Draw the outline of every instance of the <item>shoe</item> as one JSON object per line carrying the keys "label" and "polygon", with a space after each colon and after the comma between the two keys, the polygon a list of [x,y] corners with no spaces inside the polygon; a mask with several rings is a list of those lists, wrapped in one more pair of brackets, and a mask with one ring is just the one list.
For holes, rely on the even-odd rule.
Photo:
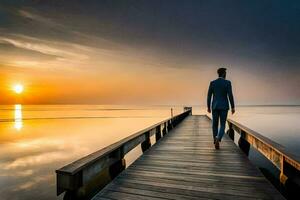
{"label": "shoe", "polygon": [[216,135],[214,138],[214,145],[218,139]]}
{"label": "shoe", "polygon": [[215,149],[219,149],[220,148],[219,145],[219,140],[217,140],[219,139],[215,140]]}

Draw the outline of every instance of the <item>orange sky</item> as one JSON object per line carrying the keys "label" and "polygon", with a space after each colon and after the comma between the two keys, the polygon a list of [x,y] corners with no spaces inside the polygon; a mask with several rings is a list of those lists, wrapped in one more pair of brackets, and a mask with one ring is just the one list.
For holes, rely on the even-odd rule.
{"label": "orange sky", "polygon": [[[25,54],[17,51],[5,52],[0,55],[1,61],[0,76],[0,104],[7,104],[19,102],[26,104],[45,104],[68,103],[83,104],[87,103],[100,104],[205,104],[205,100],[209,81],[216,78],[216,71],[218,67],[203,63],[200,61],[186,62],[170,57],[142,49],[132,49],[125,46],[115,47],[107,52],[102,49],[111,48],[111,43],[100,44],[97,48],[70,43],[47,40],[38,40],[33,38],[16,35],[12,36],[10,40],[2,38],[2,44],[14,44],[20,49],[30,51]],[[288,86],[281,84],[287,79],[279,73],[270,77],[234,67],[228,67],[228,77],[233,83],[233,88],[238,104],[284,104],[294,103],[290,98],[289,94],[293,93]],[[20,83],[24,85],[24,91],[21,95],[17,95],[11,90],[15,83]],[[50,52],[59,58],[48,60],[32,54]],[[95,37],[90,42],[99,42]],[[270,93],[273,98],[271,102],[269,97]],[[178,63],[185,67],[177,67]],[[276,83],[270,81],[274,78]]]}
{"label": "orange sky", "polygon": [[[277,44],[261,36],[273,30],[256,30],[256,23],[262,22],[258,15],[255,23],[243,28],[252,31],[244,31],[236,27],[243,27],[239,20],[235,21],[241,17],[238,9],[231,13],[224,13],[222,8],[219,13],[222,17],[215,19],[207,12],[205,18],[196,18],[187,14],[191,10],[182,10],[178,3],[180,9],[175,12],[170,8],[162,9],[160,4],[137,3],[138,10],[124,4],[103,5],[96,1],[91,4],[82,4],[78,2],[71,6],[65,0],[55,4],[39,2],[23,5],[22,3],[0,6],[0,13],[4,17],[0,24],[0,104],[12,104],[17,102],[27,104],[149,104],[205,104],[209,82],[217,77],[216,70],[222,66],[228,67],[228,78],[233,82],[233,89],[237,104],[300,104],[300,91],[298,87],[300,83],[297,50],[292,41],[282,41],[289,37],[280,38]],[[21,95],[16,95],[12,90],[12,86],[17,83],[24,84],[25,90]],[[198,15],[203,6],[212,6],[208,5],[191,5],[195,11],[194,16]],[[282,44],[289,44],[291,52],[287,56]],[[148,14],[152,10],[157,11],[155,16]],[[227,27],[227,23],[232,23],[238,26]],[[264,23],[274,23],[272,19]],[[257,35],[253,36],[252,32],[258,31]],[[172,21],[173,17],[179,20]],[[217,20],[212,23],[208,20]]]}
{"label": "orange sky", "polygon": [[[194,80],[198,86],[191,88],[190,81],[185,78],[195,76],[190,72],[182,70],[160,70],[156,69],[151,71],[146,72],[137,70],[124,72],[112,70],[102,73],[96,70],[94,73],[88,73],[83,70],[82,72],[66,71],[49,72],[48,70],[34,70],[30,69],[22,70],[15,69],[14,71],[2,71],[1,90],[0,94],[2,103],[11,103],[18,101],[29,104],[66,103],[93,103],[116,104],[149,104],[184,103],[187,99],[186,95],[195,99],[199,99],[199,95],[204,95],[194,93],[193,90],[199,88],[199,84],[205,84],[200,81]],[[12,86],[17,83],[22,83],[25,89],[21,95],[17,94],[12,90]]]}

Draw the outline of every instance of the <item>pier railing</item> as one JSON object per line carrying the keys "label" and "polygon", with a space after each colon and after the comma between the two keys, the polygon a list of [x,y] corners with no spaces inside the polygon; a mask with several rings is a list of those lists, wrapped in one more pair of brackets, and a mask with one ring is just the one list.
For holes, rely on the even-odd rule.
{"label": "pier railing", "polygon": [[96,179],[101,174],[106,174],[105,177],[112,179],[120,173],[126,166],[124,156],[130,151],[139,145],[144,153],[151,146],[150,137],[155,135],[156,142],[157,141],[166,134],[174,127],[180,123],[183,119],[192,113],[191,107],[185,107],[184,112],[175,116],[162,121],[125,138],[117,142],[91,154],[76,161],[61,168],[56,170],[57,178],[57,195],[66,192],[67,199],[75,199],[82,190],[85,185],[88,185]]}
{"label": "pier railing", "polygon": [[263,155],[275,165],[280,171],[280,183],[285,184],[288,180],[294,183],[292,184],[300,185],[300,157],[295,155],[290,154],[284,147],[279,144],[244,126],[233,120],[229,119],[227,121],[230,129],[226,132],[233,141],[234,139],[234,135],[235,131],[240,134],[240,138],[238,142],[239,147],[248,155],[249,153],[250,145],[259,152]]}

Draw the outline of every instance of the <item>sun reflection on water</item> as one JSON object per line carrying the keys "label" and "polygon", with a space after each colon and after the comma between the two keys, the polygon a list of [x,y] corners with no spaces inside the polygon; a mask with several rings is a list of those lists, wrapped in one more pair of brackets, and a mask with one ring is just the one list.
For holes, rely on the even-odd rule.
{"label": "sun reflection on water", "polygon": [[22,117],[22,105],[20,104],[16,104],[15,106],[14,121],[14,125],[15,129],[19,131],[20,130],[21,130],[23,126]]}

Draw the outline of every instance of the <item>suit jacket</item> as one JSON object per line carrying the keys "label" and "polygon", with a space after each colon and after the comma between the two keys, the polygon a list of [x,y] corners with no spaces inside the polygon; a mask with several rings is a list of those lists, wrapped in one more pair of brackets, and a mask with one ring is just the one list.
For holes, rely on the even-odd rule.
{"label": "suit jacket", "polygon": [[[210,108],[211,106],[211,97],[213,96],[212,106],[212,110],[217,110],[215,109],[224,110],[229,110],[229,103],[230,100],[231,108],[233,108],[235,107],[234,102],[234,98],[233,98],[231,82],[223,78],[219,78],[215,80],[210,82],[210,84],[207,97],[207,107]],[[229,99],[229,101],[228,102],[228,97]]]}

